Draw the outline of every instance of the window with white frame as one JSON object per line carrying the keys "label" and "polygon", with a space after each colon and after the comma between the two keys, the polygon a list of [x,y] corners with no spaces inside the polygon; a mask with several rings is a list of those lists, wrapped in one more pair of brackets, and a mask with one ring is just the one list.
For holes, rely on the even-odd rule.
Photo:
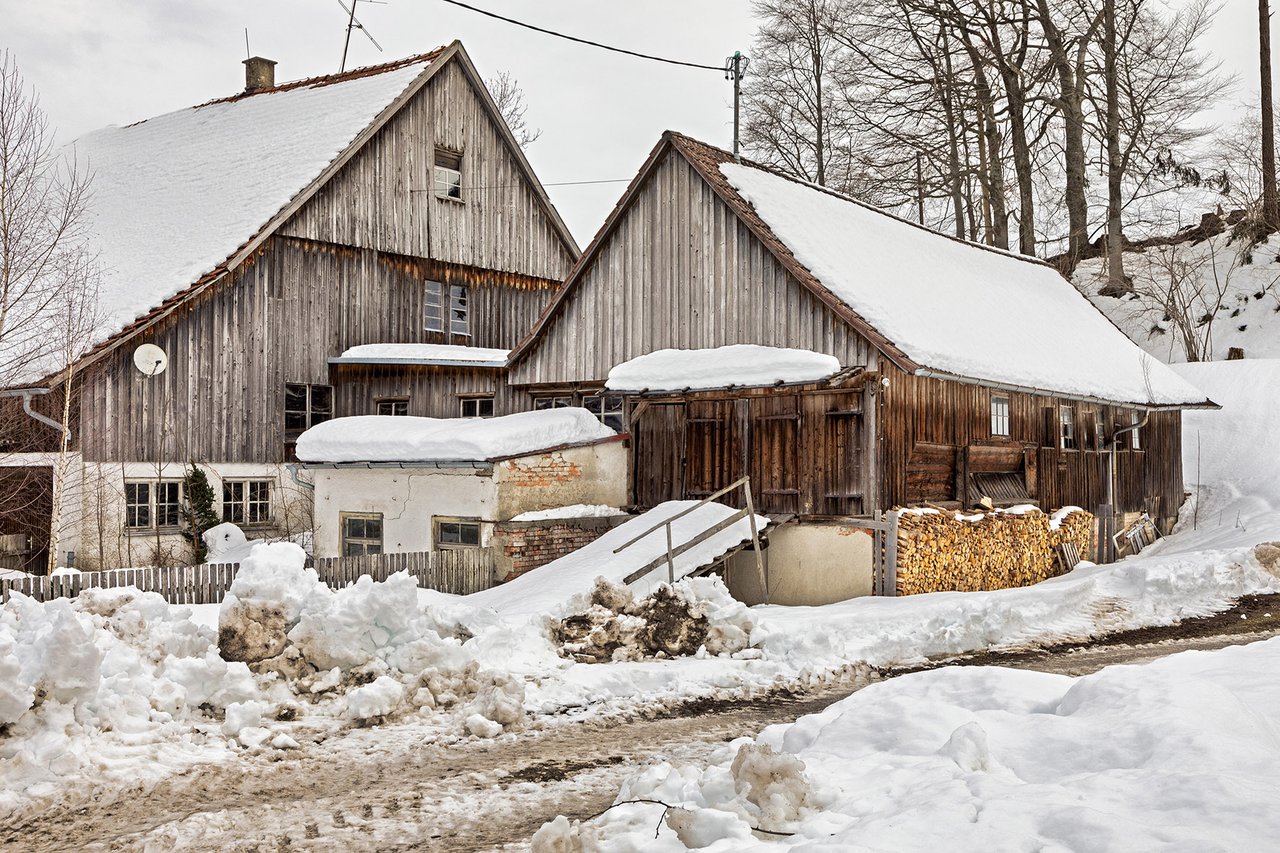
{"label": "window with white frame", "polygon": [[1010,399],[1006,396],[998,396],[992,395],[990,407],[991,417],[991,436],[1010,437]]}
{"label": "window with white frame", "polygon": [[424,330],[434,332],[444,332],[444,286],[441,282],[428,280],[424,284],[424,314],[423,318]]}
{"label": "window with white frame", "polygon": [[125,514],[126,526],[131,529],[178,528],[181,521],[181,501],[182,493],[181,482],[176,480],[138,481],[125,483]]}
{"label": "window with white frame", "polygon": [[469,548],[478,548],[481,544],[481,523],[479,519],[443,517],[433,517],[434,539],[436,548],[445,550]]}
{"label": "window with white frame", "polygon": [[1077,448],[1075,425],[1075,411],[1071,405],[1062,405],[1059,407],[1060,419],[1061,448],[1066,449],[1073,449]]}
{"label": "window with white frame", "polygon": [[382,416],[407,416],[409,413],[409,402],[407,398],[394,398],[388,399],[378,400],[376,406],[376,414]]}
{"label": "window with white frame", "polygon": [[453,335],[462,336],[470,336],[469,309],[469,288],[464,285],[445,285],[440,282],[429,280],[424,282],[423,325],[425,331],[434,332],[448,332]]}
{"label": "window with white frame", "polygon": [[618,432],[622,432],[624,428],[624,399],[622,395],[616,394],[601,393],[584,397],[583,406],[594,415],[605,425]]}
{"label": "window with white frame", "polygon": [[271,523],[271,480],[224,480],[222,504],[223,508],[223,521],[244,525],[263,525]]}
{"label": "window with white frame", "polygon": [[360,556],[383,553],[383,517],[381,513],[341,513],[342,537],[342,556]]}
{"label": "window with white frame", "polygon": [[489,396],[460,397],[460,415],[464,418],[490,418],[494,416],[494,398]]}
{"label": "window with white frame", "polygon": [[436,147],[434,158],[434,171],[435,195],[439,198],[449,199],[457,201],[462,201],[462,152]]}

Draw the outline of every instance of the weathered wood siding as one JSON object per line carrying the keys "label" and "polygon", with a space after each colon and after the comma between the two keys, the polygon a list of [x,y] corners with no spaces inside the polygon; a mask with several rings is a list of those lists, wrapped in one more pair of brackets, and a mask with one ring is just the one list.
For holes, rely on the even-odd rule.
{"label": "weathered wood siding", "polygon": [[378,400],[408,398],[408,415],[422,417],[451,418],[460,416],[460,397],[492,395],[494,399],[494,413],[499,416],[529,410],[531,403],[526,393],[509,385],[502,370],[438,366],[364,365],[344,365],[333,366],[337,413],[342,416],[376,414]]}
{"label": "weathered wood siding", "polygon": [[703,498],[745,475],[750,475],[755,503],[760,512],[826,516],[858,515],[870,510],[866,499],[873,487],[868,464],[872,449],[863,414],[868,391],[856,386],[846,388],[758,389],[736,392],[708,392],[649,400],[642,410],[633,399],[630,406],[640,414],[631,424],[634,460],[633,502],[646,509],[667,500]]}
{"label": "weathered wood siding", "polygon": [[602,382],[612,366],[642,354],[664,348],[700,348],[742,343],[804,348],[835,355],[845,366],[872,365],[875,354],[867,342],[794,280],[679,153],[673,150],[658,164],[647,183],[641,187],[534,346],[513,368],[511,382],[524,385]]}
{"label": "weathered wood siding", "polygon": [[[565,243],[524,174],[458,62],[448,62],[280,231],[288,235],[483,268],[514,272],[562,281],[576,257],[576,248]],[[437,145],[462,152],[463,201],[437,198],[433,188],[434,152]]]}
{"label": "weathered wood siding", "polygon": [[[1133,410],[1027,394],[996,392],[979,386],[915,377],[887,367],[888,386],[883,388],[879,400],[881,488],[881,502],[884,507],[967,500],[960,487],[970,473],[995,472],[1021,473],[1031,495],[1047,510],[1075,504],[1093,512],[1107,500],[1106,455],[1097,442],[1095,421],[1101,420],[1106,441],[1118,427],[1128,427]],[[1126,449],[1117,452],[1116,504],[1119,512],[1148,512],[1167,521],[1175,516],[1184,496],[1181,463],[1181,413],[1157,411],[1140,433],[1140,450]],[[992,437],[990,400],[993,393],[1010,399],[1010,436]],[[1059,448],[1059,408],[1062,404],[1074,406],[1077,449]]]}
{"label": "weathered wood siding", "polygon": [[[391,342],[465,343],[485,347],[510,347],[528,327],[557,284],[551,282],[494,274],[377,252],[276,237],[204,297],[189,302],[139,338],[91,366],[82,379],[82,444],[85,461],[145,461],[157,458],[214,462],[281,462],[286,457],[283,436],[284,385],[291,382],[325,384],[330,382],[328,358],[359,344]],[[423,280],[428,277],[470,285],[472,335],[466,339],[423,330]],[[170,368],[155,378],[142,377],[132,365],[131,350],[144,341],[156,343],[169,354]]]}

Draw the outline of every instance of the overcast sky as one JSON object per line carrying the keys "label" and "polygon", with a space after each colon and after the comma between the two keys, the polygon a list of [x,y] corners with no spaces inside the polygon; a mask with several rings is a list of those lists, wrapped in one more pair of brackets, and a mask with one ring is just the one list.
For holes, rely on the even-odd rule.
{"label": "overcast sky", "polygon": [[[237,92],[243,88],[244,28],[248,28],[252,53],[277,60],[278,81],[338,71],[347,19],[337,0],[0,0],[0,48],[10,48],[64,141],[107,124],[124,124]],[[663,130],[671,128],[726,147],[731,141],[731,87],[719,72],[678,68],[609,53],[524,30],[436,0],[387,0],[386,4],[361,2],[357,14],[384,49],[380,54],[359,31],[353,34],[348,67],[400,58],[461,39],[483,75],[508,70],[526,91],[529,122],[544,132],[527,153],[543,182],[630,179]],[[749,0],[471,0],[473,5],[594,40],[689,61],[718,65],[737,48],[748,53],[753,28]],[[1205,46],[1243,78],[1235,100],[1242,103],[1256,87],[1256,3],[1228,0]],[[617,184],[547,188],[581,244],[586,245],[625,186]]]}

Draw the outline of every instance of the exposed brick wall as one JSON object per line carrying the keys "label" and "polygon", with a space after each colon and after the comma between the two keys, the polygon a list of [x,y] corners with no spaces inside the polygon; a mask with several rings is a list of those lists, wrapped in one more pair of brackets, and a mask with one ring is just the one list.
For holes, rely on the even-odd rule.
{"label": "exposed brick wall", "polygon": [[562,557],[594,541],[614,526],[628,520],[629,516],[561,519],[531,522],[499,522],[494,527],[492,543],[498,560],[498,572],[504,582]]}
{"label": "exposed brick wall", "polygon": [[582,468],[577,464],[565,459],[561,452],[553,452],[534,457],[525,457],[520,460],[510,460],[503,463],[506,467],[505,479],[518,486],[534,487],[551,485],[565,482],[582,477]]}

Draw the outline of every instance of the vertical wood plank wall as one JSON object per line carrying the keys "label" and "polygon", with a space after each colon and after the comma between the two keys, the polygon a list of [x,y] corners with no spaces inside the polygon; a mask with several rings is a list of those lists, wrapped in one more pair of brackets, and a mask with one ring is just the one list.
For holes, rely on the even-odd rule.
{"label": "vertical wood plank wall", "polygon": [[460,416],[460,396],[493,395],[495,416],[529,410],[531,403],[526,393],[509,385],[502,369],[382,365],[334,365],[334,378],[337,412],[341,415],[376,414],[377,400],[387,398],[408,398],[408,415],[420,417],[451,418]]}
{"label": "vertical wood plank wall", "polygon": [[794,280],[680,154],[673,150],[658,164],[648,183],[641,189],[530,353],[513,367],[511,381],[519,386],[603,382],[612,366],[642,354],[664,348],[700,348],[742,343],[805,348],[834,355],[845,366],[874,366],[876,355],[866,341]]}

